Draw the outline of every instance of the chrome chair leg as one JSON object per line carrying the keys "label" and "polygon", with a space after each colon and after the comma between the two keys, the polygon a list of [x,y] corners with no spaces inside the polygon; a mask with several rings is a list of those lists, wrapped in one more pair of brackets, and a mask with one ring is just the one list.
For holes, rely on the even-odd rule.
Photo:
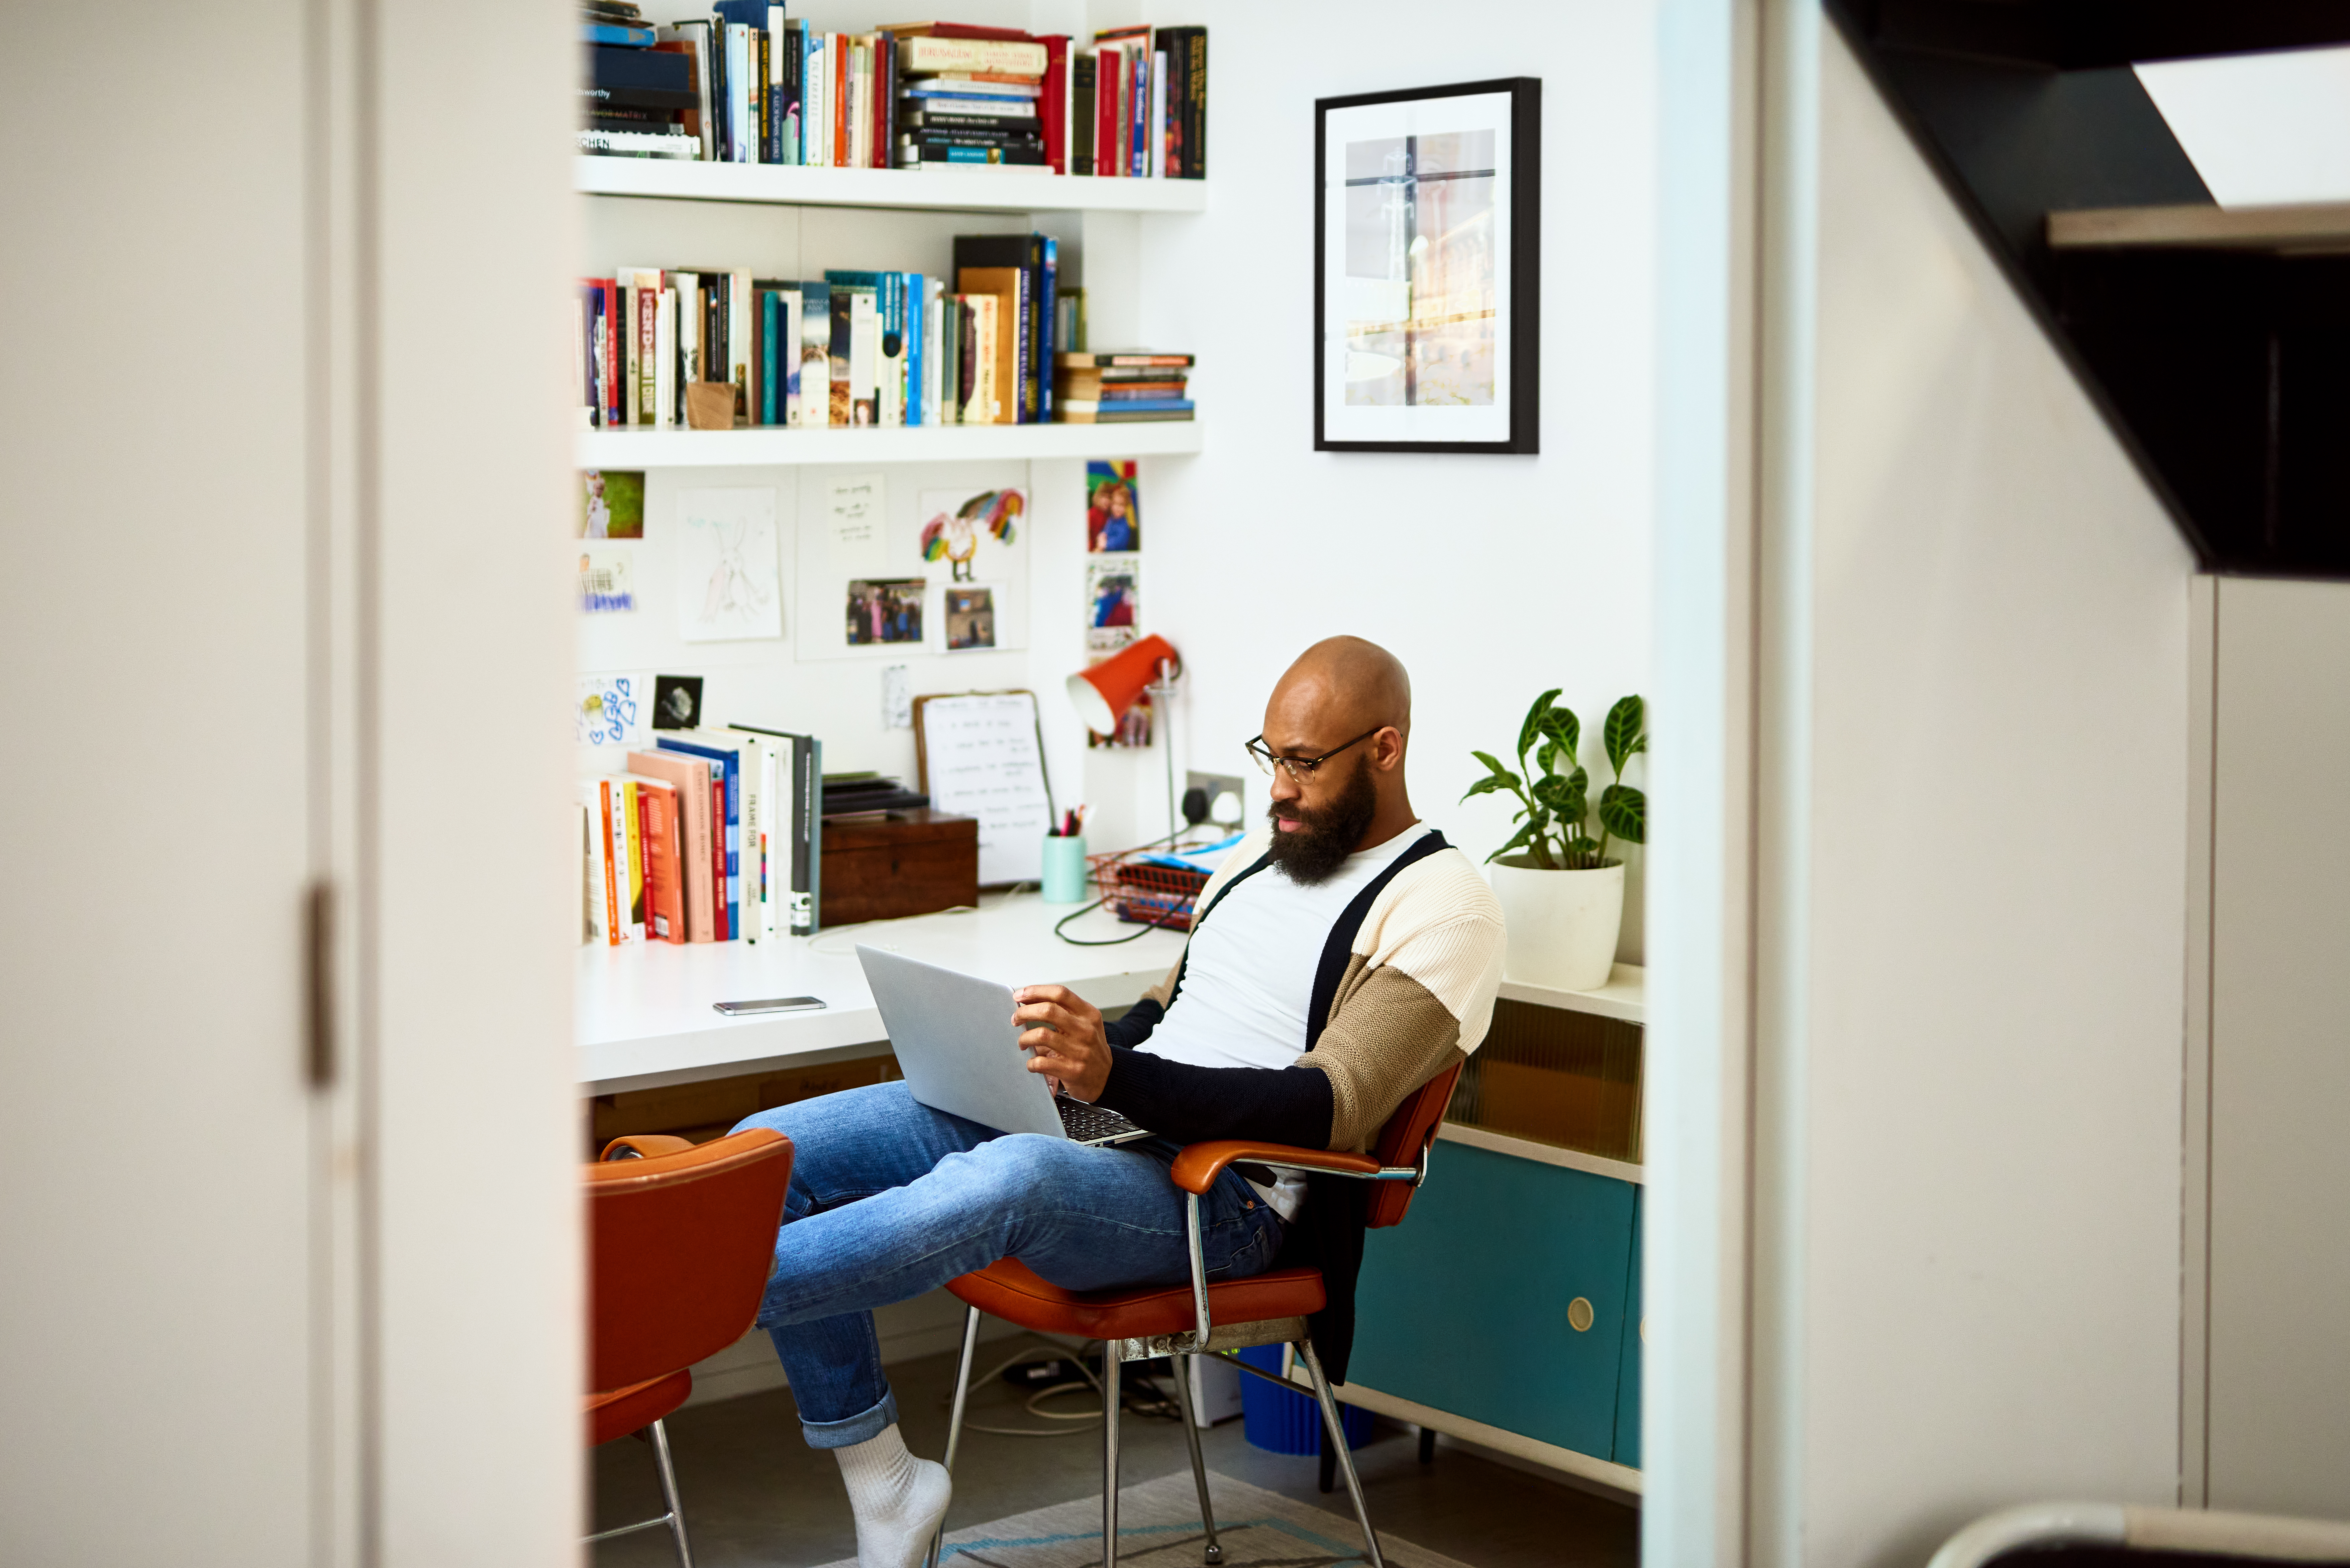
{"label": "chrome chair leg", "polygon": [[[955,1460],[974,1361],[976,1340],[981,1314],[976,1306],[967,1306],[956,1387],[951,1403],[950,1428],[942,1465],[951,1473]],[[938,1568],[942,1552],[944,1520],[943,1515],[931,1538],[926,1559],[926,1568]]]}
{"label": "chrome chair leg", "polygon": [[1369,1568],[1384,1568],[1383,1558],[1368,1514],[1362,1489],[1346,1439],[1341,1416],[1320,1363],[1309,1340],[1295,1341],[1298,1356],[1306,1366],[1324,1419],[1327,1443],[1332,1446],[1364,1534]]}
{"label": "chrome chair leg", "polygon": [[657,1419],[649,1425],[650,1438],[674,1547],[681,1568],[692,1568],[692,1560],[663,1421]]}
{"label": "chrome chair leg", "polygon": [[1170,1358],[1175,1371],[1176,1397],[1186,1437],[1205,1536],[1204,1563],[1212,1568],[1223,1561],[1218,1539],[1191,1389],[1191,1378],[1194,1357],[1178,1354]]}
{"label": "chrome chair leg", "polygon": [[1120,1387],[1122,1365],[1118,1356],[1118,1344],[1114,1341],[1104,1343],[1102,1390],[1104,1404],[1104,1434],[1103,1550],[1102,1568],[1116,1568],[1118,1491]]}

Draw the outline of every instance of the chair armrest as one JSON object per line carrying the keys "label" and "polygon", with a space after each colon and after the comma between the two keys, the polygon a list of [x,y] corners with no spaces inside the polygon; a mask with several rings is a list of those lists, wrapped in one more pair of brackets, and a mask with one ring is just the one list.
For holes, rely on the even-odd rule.
{"label": "chair armrest", "polygon": [[623,1158],[622,1150],[631,1151],[639,1158],[650,1158],[689,1151],[697,1146],[684,1138],[669,1135],[625,1135],[610,1140],[599,1153],[598,1161],[603,1162]]}
{"label": "chair armrest", "polygon": [[1238,1161],[1367,1178],[1378,1175],[1382,1168],[1367,1155],[1348,1152],[1308,1149],[1301,1147],[1247,1140],[1218,1140],[1190,1145],[1177,1157],[1171,1168],[1171,1177],[1177,1187],[1195,1194],[1205,1194],[1226,1168]]}

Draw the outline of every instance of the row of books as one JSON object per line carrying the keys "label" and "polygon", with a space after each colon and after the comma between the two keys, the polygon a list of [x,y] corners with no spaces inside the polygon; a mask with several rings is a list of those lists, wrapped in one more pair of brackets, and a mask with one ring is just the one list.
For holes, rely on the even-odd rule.
{"label": "row of books", "polygon": [[630,267],[579,282],[574,310],[574,391],[585,426],[673,425],[684,422],[684,389],[701,381],[733,386],[736,424],[799,428],[1050,422],[1055,419],[1054,366],[1064,344],[1084,339],[1083,293],[1058,289],[1056,242],[1048,234],[961,235],[952,242],[953,282],[916,273],[828,271],[821,280],[764,280],[748,272]]}
{"label": "row of books", "polygon": [[580,864],[582,941],[616,946],[639,941],[754,941],[815,933],[820,883],[823,804],[820,742],[813,737],[739,725],[660,733],[654,750],[629,753],[627,773],[582,779],[575,813]]}
{"label": "row of books", "polygon": [[897,24],[868,33],[816,32],[768,0],[717,0],[711,16],[658,26],[645,24],[636,0],[584,0],[588,61],[581,149],[608,155],[846,168],[1017,168],[1108,177],[1205,178],[1207,29],[1139,26],[1097,33],[1087,45],[1066,36],[941,22]]}
{"label": "row of books", "polygon": [[1141,351],[1124,351],[1097,354],[1063,354],[1055,363],[1055,419],[1069,423],[1117,423],[1188,421],[1194,417],[1194,406],[1188,395],[1187,376],[1193,360],[1190,354]]}

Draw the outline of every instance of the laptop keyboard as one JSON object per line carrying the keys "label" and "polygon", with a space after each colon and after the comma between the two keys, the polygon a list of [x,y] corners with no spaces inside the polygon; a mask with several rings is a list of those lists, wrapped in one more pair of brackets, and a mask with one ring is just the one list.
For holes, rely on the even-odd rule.
{"label": "laptop keyboard", "polygon": [[1055,1096],[1055,1103],[1067,1137],[1075,1141],[1092,1142],[1113,1137],[1138,1134],[1143,1130],[1116,1112],[1063,1096]]}

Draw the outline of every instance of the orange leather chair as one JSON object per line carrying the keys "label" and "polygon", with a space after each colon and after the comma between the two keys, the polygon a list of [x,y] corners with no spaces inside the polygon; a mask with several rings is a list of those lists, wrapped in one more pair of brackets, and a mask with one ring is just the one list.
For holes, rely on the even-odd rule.
{"label": "orange leather chair", "polygon": [[[1199,1199],[1235,1161],[1378,1182],[1366,1207],[1367,1229],[1399,1224],[1428,1170],[1432,1142],[1461,1069],[1457,1063],[1416,1090],[1388,1119],[1370,1156],[1278,1145],[1229,1139],[1189,1146],[1173,1163],[1170,1177],[1187,1194],[1191,1285],[1086,1294],[1061,1290],[1011,1258],[962,1276],[947,1286],[968,1308],[946,1457],[951,1470],[960,1437],[982,1312],[1037,1333],[1081,1336],[1104,1342],[1103,1568],[1116,1568],[1120,1366],[1170,1355],[1205,1532],[1205,1563],[1222,1563],[1190,1392],[1190,1358],[1196,1354],[1219,1354],[1238,1369],[1290,1386],[1286,1380],[1223,1354],[1242,1347],[1290,1343],[1308,1374],[1366,1542],[1370,1568],[1385,1568],[1327,1380],[1307,1335],[1305,1319],[1326,1304],[1324,1281],[1318,1269],[1281,1269],[1237,1281],[1208,1283],[1201,1255]],[[931,1547],[931,1565],[936,1568],[944,1526]]]}
{"label": "orange leather chair", "polygon": [[681,1567],[692,1565],[663,1422],[691,1393],[691,1366],[738,1340],[751,1327],[770,1273],[795,1150],[788,1137],[764,1128],[743,1131],[698,1146],[679,1137],[639,1136],[614,1139],[585,1171],[589,1215],[589,1366],[585,1412],[589,1447],[642,1431],[652,1448],[666,1511],[663,1515],[592,1535],[589,1543],[667,1524]]}

